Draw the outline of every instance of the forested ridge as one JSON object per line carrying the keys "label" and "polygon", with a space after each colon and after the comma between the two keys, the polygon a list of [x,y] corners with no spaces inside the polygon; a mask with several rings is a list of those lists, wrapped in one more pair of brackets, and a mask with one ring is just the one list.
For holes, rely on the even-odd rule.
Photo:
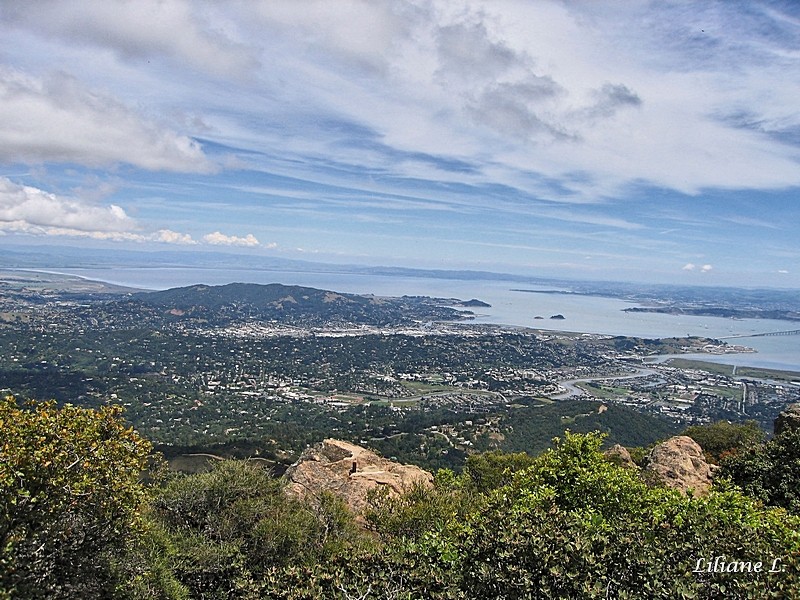
{"label": "forested ridge", "polygon": [[[338,497],[324,492],[302,499],[285,494],[285,482],[252,460],[219,461],[209,472],[185,476],[168,471],[149,443],[127,425],[119,408],[110,406],[94,409],[48,403],[24,403],[7,396],[0,403],[0,598],[120,598],[124,599],[319,598],[792,598],[800,587],[800,470],[800,429],[787,429],[766,442],[756,424],[696,426],[685,432],[707,446],[707,456],[720,464],[712,490],[705,495],[688,494],[643,480],[638,470],[615,464],[602,453],[603,433],[564,433],[542,453],[496,451],[468,456],[460,473],[439,469],[431,486],[416,485],[399,496],[375,491],[361,514],[353,514]],[[641,461],[646,449],[633,449],[634,459]]]}

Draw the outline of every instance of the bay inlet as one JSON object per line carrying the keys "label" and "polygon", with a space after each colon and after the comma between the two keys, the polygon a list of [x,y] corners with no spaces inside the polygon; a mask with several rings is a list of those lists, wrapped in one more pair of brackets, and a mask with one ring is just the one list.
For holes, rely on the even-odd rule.
{"label": "bay inlet", "polygon": [[[553,289],[542,287],[539,294],[535,285],[524,284],[525,291],[520,291],[520,281],[446,279],[323,272],[264,270],[240,270],[178,267],[136,268],[58,269],[58,272],[146,290],[160,290],[197,284],[220,285],[236,282],[267,284],[299,285],[342,292],[383,296],[417,295],[468,300],[474,298],[490,303],[490,307],[474,309],[476,323],[510,325],[544,330],[631,336],[649,338],[698,336],[720,339],[738,336],[729,343],[753,348],[757,352],[737,354],[702,355],[698,358],[711,362],[800,372],[800,335],[766,337],[744,337],[770,332],[798,330],[798,322],[766,319],[739,319],[623,311],[638,304],[619,299],[588,295],[543,293]],[[564,319],[551,319],[555,315],[563,315]]]}

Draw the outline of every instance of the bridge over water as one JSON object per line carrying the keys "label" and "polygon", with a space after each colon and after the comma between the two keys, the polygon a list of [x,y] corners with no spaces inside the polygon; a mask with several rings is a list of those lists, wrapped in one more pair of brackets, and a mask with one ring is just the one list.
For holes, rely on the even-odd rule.
{"label": "bridge over water", "polygon": [[757,337],[787,336],[790,335],[800,335],[800,329],[792,330],[772,332],[768,332],[752,334],[741,334],[729,336],[720,337],[719,339],[735,339]]}

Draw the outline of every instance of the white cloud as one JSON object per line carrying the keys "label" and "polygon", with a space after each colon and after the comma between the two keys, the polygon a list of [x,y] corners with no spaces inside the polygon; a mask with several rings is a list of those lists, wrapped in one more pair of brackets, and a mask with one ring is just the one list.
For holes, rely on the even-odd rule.
{"label": "white cloud", "polygon": [[[389,59],[394,55],[396,43],[411,34],[414,23],[428,11],[412,2],[357,0],[304,0],[300,8],[296,0],[270,0],[255,4],[249,1],[238,2],[239,18],[246,22],[254,22],[268,29],[274,39],[286,37],[323,61],[341,61],[349,67],[370,72],[382,71],[390,67]],[[263,36],[263,28],[256,33]]]}
{"label": "white cloud", "polygon": [[[457,173],[463,182],[490,178],[551,200],[584,201],[626,194],[628,185],[645,183],[695,194],[708,187],[770,189],[800,184],[800,172],[796,167],[800,151],[770,134],[789,130],[798,121],[795,99],[800,91],[800,62],[784,57],[781,66],[745,49],[754,35],[737,8],[697,15],[679,4],[636,3],[623,9],[613,3],[584,3],[489,1],[447,1],[413,4],[401,2],[371,3],[373,7],[348,18],[327,18],[331,3],[309,2],[299,11],[295,2],[267,2],[260,11],[278,25],[268,45],[276,52],[275,67],[288,94],[305,93],[302,106],[314,106],[363,126],[382,143],[399,150],[455,157],[477,166],[475,173]],[[384,168],[382,157],[359,146],[335,147],[338,160]],[[389,65],[366,78],[354,72],[355,58]],[[704,18],[720,24],[713,41],[694,39]],[[524,176],[533,172],[560,183],[554,192]],[[744,109],[753,113],[754,126],[741,126],[730,119]],[[420,166],[396,161],[387,168],[417,174]],[[724,50],[725,60],[713,59],[714,53],[705,43]],[[319,144],[339,141],[329,132],[323,132]],[[346,46],[350,60],[336,61]],[[727,32],[727,19],[739,18]],[[581,180],[570,179],[575,172],[586,175]],[[371,37],[376,30],[383,34],[380,40]],[[440,171],[439,178],[455,177]],[[292,39],[298,29],[307,32]]]}
{"label": "white cloud", "polygon": [[19,185],[4,177],[0,177],[0,222],[23,224],[33,227],[53,227],[81,231],[100,231],[110,233],[131,231],[135,226],[135,221],[119,206],[112,204],[104,206],[98,206],[86,203],[78,199],[61,197],[34,187]]}
{"label": "white cloud", "polygon": [[[713,266],[709,264],[706,264],[699,267],[699,271],[702,273],[707,273],[713,270]],[[692,263],[688,263],[681,269],[687,271],[693,271],[698,270],[698,267]]]}
{"label": "white cloud", "polygon": [[[779,194],[728,194],[738,190],[778,189],[800,184],[800,42],[784,14],[799,14],[790,2],[763,12],[738,3],[636,2],[566,2],[556,0],[287,0],[211,2],[207,0],[0,2],[1,60],[14,66],[0,73],[0,161],[6,174],[44,163],[26,183],[52,180],[114,223],[126,216],[167,228],[197,218],[196,243],[267,247],[245,229],[267,221],[296,245],[370,255],[363,237],[378,240],[378,228],[358,224],[379,222],[387,240],[433,238],[434,229],[451,229],[455,243],[475,235],[499,247],[511,223],[520,230],[512,245],[534,229],[542,247],[570,247],[582,256],[636,251],[674,277],[688,255],[684,278],[700,281],[730,276],[735,260],[770,253],[759,265],[789,265],[796,241],[789,232],[799,209]],[[220,178],[153,175],[124,167],[203,172],[211,155],[229,172]],[[78,187],[90,175],[119,182],[108,196],[90,197]],[[143,233],[138,224],[117,234],[189,244],[195,240],[181,232]],[[427,253],[422,244],[409,244],[407,253],[450,260],[451,244]],[[703,263],[728,247],[730,256],[709,275]],[[72,229],[110,236],[113,230],[82,225]],[[78,165],[74,172],[49,167],[51,160]],[[529,248],[506,259],[527,264]],[[703,196],[696,201],[651,186]],[[79,168],[83,165],[117,170],[113,175]],[[32,227],[26,217],[5,222]],[[767,233],[774,250],[757,243]],[[127,213],[114,215],[112,205],[124,206]],[[462,260],[484,260],[478,252]],[[377,240],[370,250],[385,252]]]}
{"label": "white cloud", "polygon": [[26,76],[16,71],[0,68],[0,161],[11,163],[67,162],[93,166],[127,163],[149,170],[162,171],[209,172],[212,166],[197,142],[147,120],[115,99],[86,89],[74,78],[64,75],[56,75],[43,79]]}
{"label": "white cloud", "polygon": [[67,198],[30,186],[19,185],[4,177],[0,177],[0,231],[33,235],[58,236],[125,242],[157,242],[175,244],[196,244],[190,235],[164,229],[151,233],[141,232],[138,223],[116,204],[96,205],[77,198]]}
{"label": "white cloud", "polygon": [[[800,125],[795,99],[800,93],[800,53],[788,53],[768,35],[767,21],[787,21],[776,9],[758,17],[733,5],[704,5],[698,11],[681,3],[566,3],[550,1],[472,0],[390,1],[326,0],[211,3],[177,0],[110,3],[100,0],[64,2],[45,0],[34,3],[11,3],[3,9],[8,31],[22,31],[90,56],[101,46],[122,59],[167,59],[172,69],[121,70],[118,75],[141,78],[120,83],[135,98],[140,81],[169,88],[170,109],[189,112],[210,126],[209,137],[296,159],[297,168],[332,151],[341,163],[382,169],[402,175],[505,184],[542,198],[579,202],[625,194],[628,184],[649,183],[694,194],[707,187],[769,189],[800,184],[799,153],[777,135]],[[0,115],[4,127],[21,120],[26,105],[43,125],[32,137],[33,150],[0,137],[0,152],[7,156],[98,163],[122,161],[154,169],[207,169],[202,152],[189,138],[151,140],[145,146],[163,148],[164,152],[136,152],[142,129],[159,139],[151,123],[116,135],[96,123],[126,121],[100,111],[99,119],[67,113],[66,126],[59,123],[52,98],[28,90],[16,110]],[[348,131],[319,128],[330,120],[353,124],[382,145],[393,150],[460,159],[476,167],[472,173],[453,173],[419,161],[397,160],[363,144],[348,144]],[[225,90],[174,66],[189,66],[219,75],[247,74]],[[537,183],[531,172],[557,185]],[[158,104],[145,94],[147,105]]]}
{"label": "white cloud", "polygon": [[207,243],[213,245],[222,245],[235,246],[254,247],[260,245],[258,240],[251,234],[246,235],[245,237],[229,236],[218,231],[205,235],[202,239]]}
{"label": "white cloud", "polygon": [[167,229],[162,229],[151,236],[151,240],[165,243],[178,244],[193,245],[197,243],[190,235],[177,232]]}
{"label": "white cloud", "polygon": [[245,75],[258,65],[252,50],[234,39],[225,30],[229,24],[222,13],[216,10],[213,3],[201,3],[182,0],[141,0],[118,2],[108,2],[104,0],[85,0],[66,4],[58,0],[40,0],[35,3],[7,3],[3,8],[3,18],[9,25],[25,28],[70,42],[109,49],[125,59],[138,59],[166,57],[199,70],[219,75]]}
{"label": "white cloud", "polygon": [[183,234],[170,235],[164,236],[161,232],[146,234],[131,232],[97,231],[89,231],[63,227],[56,227],[38,226],[22,221],[0,221],[0,234],[14,233],[38,236],[66,237],[88,239],[103,241],[145,243],[196,244],[189,235]]}

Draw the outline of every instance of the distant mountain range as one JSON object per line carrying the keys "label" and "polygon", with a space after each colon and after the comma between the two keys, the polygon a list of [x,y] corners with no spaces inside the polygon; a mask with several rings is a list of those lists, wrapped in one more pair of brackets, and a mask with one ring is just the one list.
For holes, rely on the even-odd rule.
{"label": "distant mountain range", "polygon": [[541,279],[513,274],[471,270],[449,270],[325,263],[255,255],[247,255],[222,252],[182,251],[164,251],[154,252],[81,248],[52,246],[17,246],[0,249],[0,268],[69,269],[98,269],[119,267],[136,268],[187,268],[232,269],[241,270],[363,274],[387,276],[467,280],[494,280],[554,283],[553,280]]}

